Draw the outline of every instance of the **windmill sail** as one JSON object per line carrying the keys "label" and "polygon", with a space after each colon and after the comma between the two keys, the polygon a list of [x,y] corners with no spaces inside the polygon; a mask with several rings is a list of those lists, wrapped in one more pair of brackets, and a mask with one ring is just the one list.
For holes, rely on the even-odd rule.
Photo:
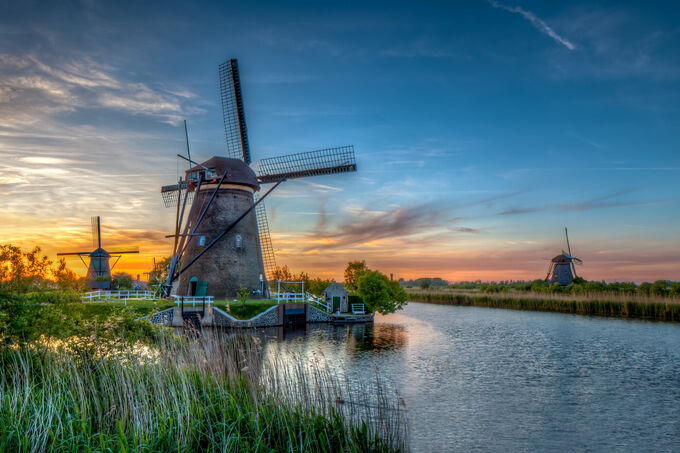
{"label": "windmill sail", "polygon": [[284,177],[288,179],[348,172],[353,172],[357,170],[354,151],[354,147],[350,145],[341,147],[319,150],[259,160],[259,171],[258,180],[262,183],[273,183]]}
{"label": "windmill sail", "polygon": [[100,216],[92,216],[91,219],[92,229],[93,249],[101,248],[100,225]]}
{"label": "windmill sail", "polygon": [[237,62],[237,59],[231,59],[219,65],[219,76],[221,101],[225,128],[227,147],[227,157],[241,159],[247,164],[251,164],[251,159],[247,133],[242,93]]}
{"label": "windmill sail", "polygon": [[260,202],[256,207],[256,215],[263,261],[263,262],[267,280],[272,280],[272,276],[273,272],[276,268],[276,264],[274,252],[271,240],[267,216],[264,202]]}
{"label": "windmill sail", "polygon": [[194,193],[193,191],[186,192],[187,186],[186,182],[181,184],[174,184],[170,185],[162,186],[161,193],[165,207],[176,207],[179,200],[180,187],[185,195],[187,197],[187,203],[191,203],[193,201]]}

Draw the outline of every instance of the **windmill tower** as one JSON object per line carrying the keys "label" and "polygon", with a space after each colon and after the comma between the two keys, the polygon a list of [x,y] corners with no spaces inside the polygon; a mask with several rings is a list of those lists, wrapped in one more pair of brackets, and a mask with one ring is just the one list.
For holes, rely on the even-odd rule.
{"label": "windmill tower", "polygon": [[552,283],[557,283],[564,286],[570,284],[577,275],[574,263],[582,264],[584,262],[580,259],[572,256],[568,236],[567,228],[565,226],[565,235],[568,249],[568,253],[562,250],[562,253],[552,258],[545,281]]}
{"label": "windmill tower", "polygon": [[[57,253],[57,256],[78,256],[88,269],[87,276],[87,285],[93,288],[108,289],[110,286],[111,272],[123,254],[139,253],[138,247],[128,247],[124,249],[114,248],[110,252],[102,248],[100,216],[96,216],[91,218],[92,228],[93,251],[73,252],[67,252]],[[110,264],[110,258],[116,258],[112,267]],[[84,257],[89,257],[89,264],[84,259]]]}
{"label": "windmill tower", "polygon": [[[275,262],[263,200],[284,181],[290,179],[357,171],[353,146],[348,146],[301,153],[259,160],[258,174],[250,168],[251,158],[237,60],[231,59],[219,65],[220,90],[226,137],[226,157],[215,156],[200,164],[192,160],[187,135],[187,157],[177,155],[190,163],[184,179],[175,184],[161,187],[161,193],[166,207],[177,206],[173,251],[166,288],[174,294],[194,296],[211,295],[217,298],[233,298],[242,286],[254,293],[267,293],[266,279],[275,266]],[[266,193],[256,198],[261,185],[273,184]],[[190,202],[191,206],[185,220],[185,210]]]}

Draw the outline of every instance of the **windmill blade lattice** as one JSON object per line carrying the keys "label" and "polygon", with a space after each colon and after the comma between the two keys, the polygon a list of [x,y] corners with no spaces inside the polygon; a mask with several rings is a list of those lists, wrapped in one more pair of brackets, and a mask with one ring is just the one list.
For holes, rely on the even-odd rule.
{"label": "windmill blade lattice", "polygon": [[180,188],[187,197],[187,204],[189,204],[193,201],[194,195],[193,191],[186,192],[187,186],[186,182],[181,184],[177,184],[162,186],[161,193],[165,207],[176,207],[179,200],[179,196]]}
{"label": "windmill blade lattice", "polygon": [[251,160],[243,102],[243,99],[238,68],[237,59],[231,59],[219,65],[219,73],[220,91],[227,146],[227,156],[243,160],[246,164],[250,164]]}
{"label": "windmill blade lattice", "polygon": [[93,249],[97,249],[99,246],[100,237],[99,234],[99,217],[97,216],[93,216],[92,218],[91,216],[92,238],[92,245]]}
{"label": "windmill blade lattice", "polygon": [[256,206],[256,213],[257,223],[264,267],[267,279],[272,281],[273,272],[276,268],[276,262],[273,247],[271,240],[266,209],[263,201]]}
{"label": "windmill blade lattice", "polygon": [[354,146],[346,146],[319,150],[263,159],[259,161],[259,171],[258,180],[262,183],[273,183],[284,177],[290,179],[339,173],[353,172],[357,169],[354,151]]}

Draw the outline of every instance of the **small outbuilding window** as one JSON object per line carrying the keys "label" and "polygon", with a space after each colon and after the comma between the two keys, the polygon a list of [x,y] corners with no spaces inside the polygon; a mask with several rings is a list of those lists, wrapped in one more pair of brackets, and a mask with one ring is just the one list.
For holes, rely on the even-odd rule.
{"label": "small outbuilding window", "polygon": [[240,234],[236,234],[238,235],[235,235],[235,247],[237,248],[241,248],[242,246],[242,238]]}

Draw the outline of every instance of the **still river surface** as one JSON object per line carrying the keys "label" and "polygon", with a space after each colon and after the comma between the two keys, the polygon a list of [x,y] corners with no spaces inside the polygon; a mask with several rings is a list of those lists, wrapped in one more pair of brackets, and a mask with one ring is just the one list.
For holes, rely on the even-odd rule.
{"label": "still river surface", "polygon": [[410,443],[413,451],[501,451],[505,452],[534,451],[680,451],[680,324],[588,317],[548,313],[411,303],[397,314],[376,317],[375,324],[339,326],[311,325],[304,329],[274,334],[291,350],[303,355],[321,350],[327,361],[345,375],[366,374],[368,380],[378,371],[389,387],[398,389],[406,404],[410,429]]}

